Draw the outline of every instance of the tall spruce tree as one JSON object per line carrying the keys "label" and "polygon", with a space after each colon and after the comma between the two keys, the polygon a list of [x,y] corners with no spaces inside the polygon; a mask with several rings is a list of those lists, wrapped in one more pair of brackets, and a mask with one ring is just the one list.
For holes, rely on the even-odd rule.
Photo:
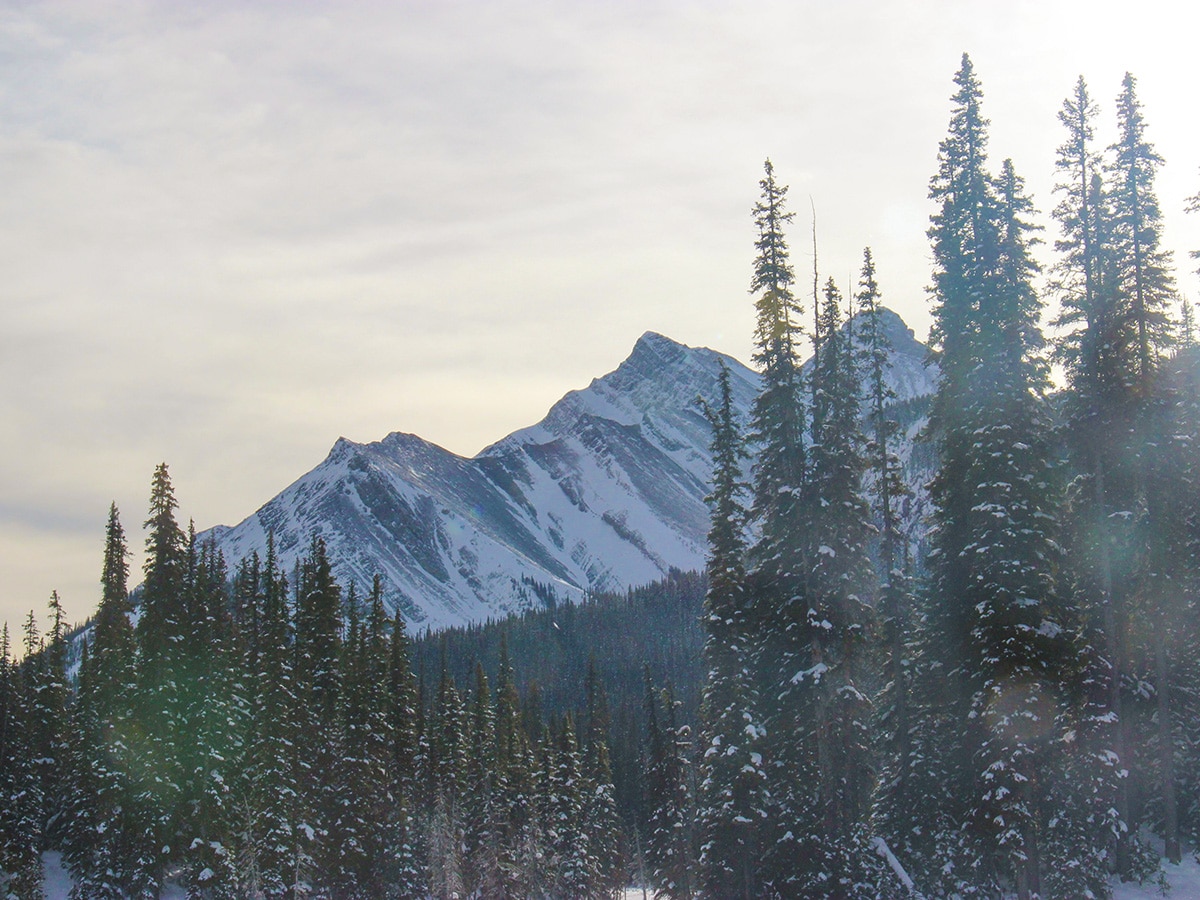
{"label": "tall spruce tree", "polygon": [[1135,387],[1142,398],[1149,399],[1162,355],[1172,344],[1172,323],[1169,310],[1175,299],[1170,253],[1161,247],[1162,217],[1154,187],[1156,174],[1163,161],[1145,136],[1145,123],[1133,76],[1127,72],[1122,83],[1122,91],[1117,101],[1119,138],[1111,147],[1112,159],[1110,168],[1113,227],[1112,240],[1118,290],[1124,299],[1123,337],[1135,345],[1137,370],[1133,373]]}
{"label": "tall spruce tree", "polygon": [[1055,490],[1049,428],[1043,396],[1048,377],[1040,356],[1039,301],[1031,285],[1036,266],[1029,253],[1031,205],[1009,161],[997,179],[986,170],[986,121],[981,114],[981,91],[969,58],[964,54],[948,137],[942,143],[930,194],[938,205],[930,231],[934,256],[934,341],[942,374],[930,421],[942,459],[932,490],[936,506],[930,616],[939,644],[957,736],[943,752],[942,766],[955,798],[946,820],[957,827],[942,836],[945,856],[958,862],[953,879],[976,890],[1014,889],[1020,899],[1038,896],[1048,858],[1040,837],[1049,818],[1042,778],[1053,743],[1062,737],[1055,702],[1069,658],[1065,617],[1053,583],[1057,564]]}
{"label": "tall spruce tree", "polygon": [[1162,217],[1153,184],[1162,159],[1145,137],[1145,123],[1137,96],[1135,79],[1127,72],[1117,101],[1118,139],[1113,145],[1111,166],[1113,225],[1112,234],[1114,273],[1122,310],[1120,338],[1131,343],[1134,368],[1127,372],[1136,401],[1134,460],[1137,483],[1143,488],[1143,515],[1138,523],[1136,540],[1142,549],[1139,620],[1149,624],[1149,633],[1133,636],[1142,649],[1145,670],[1151,673],[1156,692],[1155,731],[1151,741],[1157,744],[1157,759],[1146,766],[1158,770],[1152,792],[1157,794],[1166,856],[1176,862],[1181,856],[1172,728],[1169,587],[1161,582],[1165,561],[1157,555],[1170,541],[1160,528],[1169,525],[1164,518],[1163,498],[1150,463],[1162,438],[1156,428],[1164,419],[1163,407],[1171,401],[1161,393],[1160,367],[1172,343],[1173,324],[1169,311],[1175,298],[1169,253],[1161,248]]}
{"label": "tall spruce tree", "polygon": [[611,723],[607,694],[593,658],[589,663],[584,685],[585,705],[581,738],[582,752],[581,769],[583,789],[583,818],[588,823],[587,836],[589,868],[586,890],[587,896],[612,897],[623,885],[623,869],[620,842],[620,822],[616,805],[610,756],[608,745]]}
{"label": "tall spruce tree", "polygon": [[76,883],[73,896],[92,898],[138,896],[147,885],[142,856],[141,810],[130,775],[136,746],[134,723],[136,679],[135,640],[127,587],[129,568],[125,536],[115,503],[110,508],[106,529],[101,581],[102,593],[90,641],[84,644],[76,698],[71,717],[72,740],[68,756],[67,823],[63,837],[64,859]]}
{"label": "tall spruce tree", "polygon": [[35,760],[36,747],[32,695],[33,685],[28,679],[32,653],[38,649],[36,623],[31,612],[26,629],[25,656],[21,665],[10,658],[10,641],[7,624],[0,635],[0,893],[3,897],[40,900],[42,893],[43,868],[41,855],[43,848],[42,798]]}
{"label": "tall spruce tree", "polygon": [[397,891],[402,896],[416,895],[424,888],[425,874],[415,812],[418,795],[418,764],[421,710],[417,684],[412,671],[411,648],[403,616],[397,611],[393,619],[389,645],[388,694],[389,733],[392,739],[390,773],[392,794],[395,799],[398,832]]}
{"label": "tall spruce tree", "polygon": [[1057,157],[1059,202],[1054,211],[1062,236],[1055,246],[1060,255],[1053,284],[1062,311],[1055,324],[1066,331],[1055,350],[1067,373],[1070,387],[1065,403],[1067,444],[1075,476],[1068,492],[1069,512],[1065,542],[1068,580],[1062,586],[1071,591],[1081,611],[1083,679],[1086,688],[1074,698],[1076,741],[1065,779],[1088,790],[1095,823],[1086,842],[1099,854],[1110,854],[1123,878],[1133,874],[1138,846],[1130,799],[1130,779],[1120,773],[1132,760],[1131,716],[1126,715],[1123,685],[1131,666],[1128,642],[1133,581],[1129,563],[1133,537],[1130,518],[1120,511],[1134,509],[1137,480],[1130,441],[1135,407],[1130,351],[1117,268],[1111,193],[1103,184],[1103,161],[1093,146],[1096,109],[1081,76],[1058,116],[1068,133]]}
{"label": "tall spruce tree", "polygon": [[719,397],[716,405],[702,404],[713,434],[710,449],[714,460],[713,487],[708,499],[710,511],[708,578],[704,615],[706,677],[701,714],[703,719],[699,809],[701,891],[705,897],[750,899],[757,896],[760,837],[766,815],[762,755],[759,745],[764,734],[758,715],[758,694],[755,679],[757,639],[751,620],[745,568],[747,512],[741,500],[746,488],[742,480],[743,461],[748,458],[734,410],[728,369],[722,364],[719,377]]}
{"label": "tall spruce tree", "polygon": [[338,848],[330,838],[339,813],[340,762],[343,757],[342,732],[337,726],[341,707],[342,604],[341,589],[334,578],[324,539],[314,532],[304,559],[300,562],[296,586],[294,664],[297,705],[297,733],[299,801],[302,840],[297,841],[311,857],[310,877],[318,891],[326,886],[323,880],[335,871]]}
{"label": "tall spruce tree", "polygon": [[50,614],[50,625],[40,663],[39,688],[34,710],[36,725],[36,769],[43,805],[42,813],[43,819],[44,849],[60,849],[65,809],[65,779],[67,724],[70,686],[68,676],[68,631],[64,608],[57,591],[52,591],[48,606]]}
{"label": "tall spruce tree", "polygon": [[805,559],[803,587],[806,609],[788,666],[792,674],[782,690],[789,717],[780,719],[778,727],[786,736],[786,748],[776,751],[792,778],[785,788],[788,827],[794,833],[797,856],[777,890],[792,894],[838,897],[879,896],[878,880],[870,869],[875,857],[867,849],[866,818],[873,795],[874,767],[869,741],[871,706],[865,689],[867,635],[876,580],[869,543],[874,530],[870,508],[861,492],[864,440],[859,424],[861,404],[858,368],[849,335],[841,319],[841,295],[832,279],[826,281],[820,310],[821,352],[811,368],[814,433],[809,455],[809,476],[802,492],[806,530],[796,536]]}
{"label": "tall spruce tree", "polygon": [[751,409],[751,439],[758,449],[753,474],[751,520],[758,536],[748,552],[748,582],[759,649],[757,677],[762,698],[771,698],[772,707],[761,712],[768,737],[762,744],[768,781],[764,789],[775,805],[766,821],[776,833],[766,836],[763,880],[786,879],[794,866],[796,849],[785,794],[788,787],[806,780],[805,774],[787,766],[775,751],[789,754],[791,747],[787,723],[799,716],[778,700],[795,670],[793,665],[802,643],[807,606],[803,593],[804,565],[800,537],[805,527],[801,497],[806,471],[804,409],[797,347],[802,309],[791,292],[794,279],[783,230],[793,217],[786,209],[787,188],[775,182],[773,167],[768,159],[754,216],[758,236],[750,288],[756,305],[755,360],[761,374],[761,389]]}
{"label": "tall spruce tree", "polygon": [[142,677],[148,688],[158,689],[168,680],[174,654],[184,640],[187,614],[185,605],[184,586],[187,570],[187,541],[175,515],[178,505],[166,462],[156,466],[152,482],[149,514],[145,524],[147,532],[145,552],[144,576],[138,632],[140,644]]}
{"label": "tall spruce tree", "polygon": [[259,892],[268,897],[284,897],[299,881],[307,866],[310,845],[300,797],[302,778],[299,699],[295,674],[294,631],[288,605],[288,582],[279,565],[273,532],[268,534],[266,555],[259,578],[262,610],[259,629],[259,651],[252,655],[248,680],[258,686],[249,705],[240,780],[239,827],[243,834],[238,870],[242,891],[252,896]]}
{"label": "tall spruce tree", "polygon": [[501,880],[499,870],[502,855],[499,842],[502,836],[495,815],[497,801],[495,780],[496,772],[495,711],[489,682],[481,663],[476,661],[473,693],[467,713],[467,741],[464,780],[463,815],[465,852],[467,860],[465,875],[468,891],[495,891]]}
{"label": "tall spruce tree", "polygon": [[437,900],[450,900],[465,893],[466,888],[463,853],[463,797],[466,772],[466,744],[465,711],[454,681],[444,664],[431,718],[427,769],[428,801],[422,826],[427,836],[427,846],[430,890]]}
{"label": "tall spruce tree", "polygon": [[388,621],[383,608],[383,586],[381,576],[375,576],[365,608],[355,610],[353,590],[347,600],[351,623],[343,653],[342,721],[344,756],[341,765],[343,798],[335,825],[337,871],[334,878],[335,894],[349,899],[391,896],[398,889],[401,872],[403,810],[393,789],[391,765],[394,742],[388,698],[389,686],[389,656]]}
{"label": "tall spruce tree", "polygon": [[880,290],[870,247],[864,249],[857,294],[859,328],[850,345],[858,348],[865,392],[869,438],[866,448],[865,461],[873,490],[875,518],[878,528],[878,612],[882,689],[875,704],[883,805],[889,795],[902,795],[912,761],[910,752],[912,655],[913,600],[908,561],[908,541],[902,527],[901,504],[911,496],[896,449],[901,430],[892,410],[896,397],[888,379],[892,346],[883,318]]}
{"label": "tall spruce tree", "polygon": [[786,210],[787,187],[776,183],[772,164],[766,160],[764,177],[760,182],[761,196],[753,211],[758,237],[750,289],[756,304],[755,361],[762,376],[762,388],[753,405],[751,423],[752,440],[759,446],[754,473],[752,516],[762,534],[751,550],[753,576],[757,589],[774,597],[764,617],[782,608],[794,591],[798,568],[792,549],[798,499],[797,489],[803,480],[805,470],[803,406],[797,342],[803,310],[792,294],[794,279],[784,232],[794,215]]}
{"label": "tall spruce tree", "polygon": [[181,681],[176,678],[175,666],[182,661],[187,635],[186,581],[188,573],[187,543],[175,516],[178,505],[166,463],[158,465],[152,478],[149,514],[145,524],[147,535],[140,617],[137,627],[139,647],[135,719],[136,746],[131,746],[130,765],[136,796],[140,864],[149,890],[160,884],[167,864],[180,853],[176,835],[184,777],[180,765],[186,730]]}
{"label": "tall spruce tree", "polygon": [[690,900],[696,893],[694,833],[694,813],[688,787],[686,747],[689,735],[679,727],[673,688],[669,686],[660,692],[655,690],[648,666],[644,672],[645,694],[643,705],[646,724],[645,747],[648,812],[646,853],[657,896],[674,900]]}
{"label": "tall spruce tree", "polygon": [[[189,741],[182,753],[184,785],[179,831],[186,869],[186,879],[191,896],[207,898],[233,898],[239,895],[235,847],[231,832],[236,798],[231,789],[235,779],[235,764],[242,751],[244,709],[236,675],[240,661],[235,654],[225,560],[212,537],[200,547],[188,579],[188,637],[186,643],[187,665],[176,668],[188,678],[183,690]],[[190,546],[198,544],[193,527]]]}

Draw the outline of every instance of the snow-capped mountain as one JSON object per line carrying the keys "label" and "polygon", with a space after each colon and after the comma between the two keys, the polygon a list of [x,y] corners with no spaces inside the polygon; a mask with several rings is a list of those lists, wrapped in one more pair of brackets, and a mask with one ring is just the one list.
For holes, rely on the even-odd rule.
{"label": "snow-capped mountain", "polygon": [[[238,560],[256,550],[262,555],[271,529],[285,572],[305,550],[314,531],[324,538],[338,579],[368,586],[375,572],[383,575],[387,599],[413,622],[436,627],[493,617],[558,600],[577,600],[590,591],[617,590],[654,581],[672,568],[703,568],[708,517],[704,500],[711,471],[710,431],[696,398],[717,399],[720,362],[729,367],[735,401],[744,422],[757,390],[757,375],[736,360],[705,348],[692,348],[648,332],[616,370],[558,401],[540,423],[511,434],[471,458],[462,458],[415,435],[396,433],[366,445],[339,438],[325,460],[236,527],[217,526],[211,533],[228,560]],[[934,377],[924,364],[925,351],[897,315],[887,312],[886,322],[895,349],[891,380],[901,402],[931,393]]]}

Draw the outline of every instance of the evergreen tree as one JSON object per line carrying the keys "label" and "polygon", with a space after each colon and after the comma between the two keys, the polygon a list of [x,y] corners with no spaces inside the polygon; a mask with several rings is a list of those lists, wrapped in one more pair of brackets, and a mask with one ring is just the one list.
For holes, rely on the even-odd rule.
{"label": "evergreen tree", "polygon": [[187,636],[186,579],[189,571],[186,539],[174,515],[178,506],[165,462],[156,467],[152,481],[149,515],[144,525],[147,530],[141,609],[137,630],[139,647],[134,736],[134,745],[130,747],[130,768],[136,796],[139,861],[147,891],[155,891],[171,858],[180,856],[176,835],[184,777],[180,765],[187,732],[181,682],[175,677]]}
{"label": "evergreen tree", "polygon": [[533,790],[529,741],[521,722],[521,703],[508,653],[507,635],[501,633],[497,679],[495,727],[495,759],[496,827],[499,832],[500,858],[498,862],[499,883],[496,887],[496,897],[519,897],[529,890],[532,880],[529,868],[538,840],[538,824],[532,815]]}
{"label": "evergreen tree", "polygon": [[11,658],[7,623],[0,635],[0,896],[20,900],[41,898],[43,873],[41,853],[43,848],[42,798],[35,759],[36,743],[33,723],[31,685],[27,678],[33,653],[41,646],[32,612],[25,630],[25,655],[23,664],[17,664]]}
{"label": "evergreen tree", "polygon": [[[1161,218],[1152,184],[1161,159],[1145,139],[1145,126],[1132,77],[1127,75],[1117,104],[1119,135],[1101,181],[1099,162],[1090,149],[1094,111],[1081,80],[1061,117],[1070,135],[1058,158],[1063,199],[1055,211],[1065,238],[1058,243],[1064,313],[1059,322],[1071,328],[1060,348],[1072,386],[1067,401],[1069,445],[1077,475],[1070,494],[1073,525],[1067,542],[1073,591],[1085,613],[1089,644],[1104,649],[1102,654],[1085,647],[1084,658],[1093,660],[1085,681],[1103,686],[1104,702],[1077,703],[1095,712],[1080,721],[1077,756],[1092,758],[1094,805],[1101,809],[1107,795],[1113,793],[1115,815],[1096,831],[1095,846],[1113,845],[1117,871],[1130,878],[1144,871],[1146,854],[1136,841],[1146,794],[1156,795],[1169,857],[1178,851],[1176,796],[1171,706],[1170,613],[1172,591],[1165,559],[1156,557],[1171,541],[1159,527],[1171,527],[1159,504],[1169,504],[1168,493],[1151,489],[1164,483],[1151,460],[1171,442],[1161,430],[1172,402],[1160,389],[1160,364],[1170,344],[1172,323],[1167,311],[1174,295],[1167,254],[1160,249]],[[1147,735],[1144,724],[1150,711],[1127,686],[1131,676],[1156,685],[1158,734]],[[1131,774],[1105,789],[1103,769],[1113,754]]]}
{"label": "evergreen tree", "polygon": [[[764,746],[768,779],[764,789],[776,804],[786,804],[786,787],[805,780],[805,774],[772,757],[776,747],[787,751],[787,721],[799,718],[799,712],[779,705],[778,699],[795,669],[791,668],[807,615],[803,593],[804,565],[799,537],[805,529],[801,496],[806,474],[804,413],[796,344],[801,309],[791,292],[793,277],[783,230],[793,215],[785,210],[786,188],[777,184],[768,160],[760,200],[753,210],[759,234],[750,291],[756,295],[755,359],[763,384],[751,412],[751,440],[757,445],[751,519],[758,536],[748,553],[748,581],[759,648],[758,673],[761,696],[772,698],[772,708],[763,710],[764,725],[771,736],[770,747]],[[770,812],[765,821],[778,831],[763,843],[770,848],[764,866],[785,879],[794,862],[794,849],[786,846],[795,834],[787,823],[789,813],[786,805]],[[776,791],[776,771],[780,782]]]}
{"label": "evergreen tree", "polygon": [[1131,761],[1130,717],[1126,715],[1121,687],[1130,668],[1127,634],[1132,572],[1127,564],[1132,537],[1128,518],[1116,513],[1133,508],[1134,484],[1128,436],[1133,426],[1132,367],[1124,332],[1121,293],[1115,264],[1114,217],[1110,196],[1101,179],[1102,161],[1092,147],[1097,110],[1081,77],[1058,117],[1067,129],[1067,139],[1058,151],[1060,201],[1053,212],[1064,236],[1055,245],[1060,254],[1055,285],[1063,310],[1056,324],[1069,330],[1056,348],[1070,378],[1065,431],[1076,477],[1068,492],[1071,527],[1065,538],[1071,591],[1083,612],[1084,636],[1079,659],[1086,661],[1081,684],[1091,686],[1077,697],[1077,730],[1071,782],[1089,787],[1096,824],[1087,843],[1103,853],[1111,847],[1118,872],[1130,875],[1137,829],[1132,828],[1129,783],[1110,760]]}
{"label": "evergreen tree", "polygon": [[411,648],[403,616],[398,611],[393,619],[389,650],[389,677],[388,708],[392,744],[390,770],[392,794],[395,798],[398,829],[397,891],[402,898],[417,895],[424,889],[425,873],[414,813],[418,796],[418,765],[421,706],[416,682],[411,665]]}
{"label": "evergreen tree", "polygon": [[866,849],[865,821],[873,791],[873,763],[868,741],[870,702],[860,685],[865,674],[865,642],[874,588],[874,573],[868,543],[873,530],[870,509],[861,493],[864,440],[859,429],[860,396],[856,359],[840,317],[840,294],[831,278],[826,284],[820,312],[821,353],[812,368],[814,433],[809,455],[809,477],[802,491],[806,529],[795,536],[804,558],[802,593],[807,605],[784,665],[793,674],[782,686],[784,711],[772,731],[780,736],[773,754],[790,777],[778,790],[792,840],[775,848],[783,865],[777,865],[775,889],[785,894],[849,897],[878,894],[861,862],[875,858]]}
{"label": "evergreen tree", "polygon": [[587,827],[587,850],[590,867],[586,890],[587,896],[612,897],[623,885],[623,860],[621,850],[621,824],[616,804],[608,742],[611,729],[611,716],[605,688],[593,657],[589,663],[584,685],[585,705],[580,735],[583,814]]}
{"label": "evergreen tree", "polygon": [[699,786],[700,886],[705,897],[750,899],[757,895],[757,867],[760,850],[759,836],[766,815],[760,742],[764,732],[758,718],[758,696],[754,679],[756,638],[751,625],[745,566],[746,544],[744,536],[747,514],[742,504],[742,463],[748,456],[735,418],[728,369],[722,365],[719,378],[720,395],[717,405],[703,407],[712,429],[713,488],[707,500],[710,508],[708,583],[704,612],[706,677],[702,709],[704,748]]}
{"label": "evergreen tree", "polygon": [[71,717],[72,738],[67,758],[67,821],[63,836],[64,859],[75,881],[72,897],[108,900],[144,894],[152,889],[146,873],[143,810],[131,779],[133,755],[137,747],[134,696],[137,684],[135,665],[136,640],[130,618],[132,610],[127,591],[128,551],[116,504],[111,505],[108,518],[101,579],[102,593],[90,641],[84,644],[77,693]]}
{"label": "evergreen tree", "polygon": [[238,693],[236,672],[240,661],[235,654],[225,560],[211,538],[201,546],[189,524],[188,575],[186,581],[186,637],[174,667],[188,739],[179,752],[183,778],[178,835],[183,853],[189,894],[195,897],[220,898],[237,896],[236,849],[230,840],[235,798],[230,789],[235,779],[235,763],[241,754],[243,702]]}
{"label": "evergreen tree", "polygon": [[969,59],[964,55],[949,135],[942,143],[930,196],[940,205],[930,230],[934,253],[935,339],[942,375],[931,418],[942,464],[931,489],[936,503],[931,618],[950,691],[951,712],[959,727],[957,741],[943,751],[944,771],[960,804],[945,818],[959,829],[941,837],[947,856],[960,862],[954,878],[985,891],[1008,885],[1021,899],[1039,895],[1048,849],[1039,842],[1048,811],[1040,791],[1051,745],[1062,737],[1053,701],[1065,678],[1070,646],[1064,639],[1067,615],[1054,591],[1057,552],[1049,425],[1042,396],[1048,380],[1040,358],[1039,301],[1031,285],[1036,266],[1029,254],[1031,206],[1009,161],[997,179],[986,170],[986,122],[980,112],[981,91]]}
{"label": "evergreen tree", "polygon": [[1179,336],[1178,343],[1181,348],[1188,349],[1197,346],[1197,330],[1194,307],[1186,298],[1182,298],[1180,305]]}
{"label": "evergreen tree", "polygon": [[295,669],[293,625],[288,610],[288,583],[278,564],[273,532],[267,540],[267,554],[258,577],[262,608],[258,652],[251,655],[247,680],[259,688],[251,697],[246,716],[246,735],[240,769],[237,829],[241,835],[237,868],[242,892],[248,896],[284,897],[301,881],[308,867],[310,846],[301,804],[300,721]]}
{"label": "evergreen tree", "polygon": [[113,716],[119,711],[127,714],[130,695],[136,682],[134,668],[137,643],[131,623],[133,608],[128,596],[129,555],[124,531],[119,518],[119,512],[114,502],[111,506],[106,527],[105,546],[101,579],[102,595],[94,622],[90,651],[93,685],[99,706],[106,716]]}
{"label": "evergreen tree", "polygon": [[[647,669],[645,674],[646,694],[644,705],[647,727],[647,787],[649,795],[649,821],[647,825],[647,855],[658,896],[675,900],[686,900],[696,894],[695,815],[688,782],[689,766],[686,755],[690,739],[687,729],[678,724],[673,690],[669,685],[660,696],[655,692]],[[660,705],[665,715],[660,726],[658,715]]]}
{"label": "evergreen tree", "polygon": [[338,782],[343,751],[341,730],[337,726],[340,710],[340,662],[342,651],[341,589],[333,577],[325,542],[314,532],[308,552],[300,564],[296,586],[294,666],[297,702],[297,737],[299,805],[299,845],[313,862],[308,877],[315,878],[314,889],[323,889],[323,880],[335,870],[338,847],[329,839],[339,813]]}
{"label": "evergreen tree", "polygon": [[495,712],[489,682],[481,664],[477,660],[475,668],[475,686],[468,713],[463,805],[464,845],[467,859],[466,880],[468,891],[481,891],[491,896],[502,882],[500,871],[502,834],[496,813],[497,803],[495,778],[497,765]]}
{"label": "evergreen tree", "polygon": [[593,866],[588,850],[587,835],[589,824],[584,818],[585,804],[578,742],[572,716],[568,713],[557,732],[556,739],[548,755],[548,847],[554,862],[555,874],[553,895],[582,898],[595,896],[589,892]]}
{"label": "evergreen tree", "polygon": [[187,541],[175,517],[178,504],[165,462],[156,467],[152,481],[149,515],[144,525],[147,531],[141,611],[138,627],[141,656],[140,668],[143,680],[148,688],[157,689],[168,681],[174,653],[185,638],[186,614],[184,588],[188,564]]}
{"label": "evergreen tree", "polygon": [[1135,466],[1144,489],[1144,518],[1138,523],[1146,577],[1142,585],[1145,619],[1152,630],[1141,638],[1156,691],[1157,794],[1161,809],[1163,835],[1167,859],[1177,861],[1181,854],[1178,821],[1171,700],[1170,615],[1169,602],[1160,578],[1165,575],[1162,558],[1155,558],[1170,541],[1160,528],[1171,525],[1163,518],[1163,495],[1154,489],[1155,475],[1149,462],[1162,437],[1155,427],[1163,421],[1162,407],[1170,402],[1160,393],[1159,371],[1164,354],[1172,345],[1172,322],[1168,311],[1175,298],[1169,253],[1160,247],[1162,218],[1153,183],[1162,159],[1145,138],[1145,126],[1133,76],[1126,73],[1117,102],[1119,137],[1111,149],[1114,272],[1123,315],[1120,338],[1128,342],[1134,367],[1129,373],[1132,389],[1137,400]]}
{"label": "evergreen tree", "polygon": [[[864,249],[857,296],[860,326],[858,335],[850,341],[852,347],[857,342],[866,391],[865,402],[870,430],[865,459],[875,501],[875,519],[878,525],[878,616],[880,625],[881,691],[876,703],[876,730],[880,748],[881,788],[877,810],[884,810],[882,819],[904,815],[905,781],[911,770],[912,693],[914,621],[913,598],[908,562],[908,540],[902,529],[901,505],[912,495],[902,475],[902,465],[895,449],[901,430],[891,408],[897,396],[887,380],[892,346],[882,318],[881,295],[870,247]],[[881,823],[885,833],[905,830]],[[888,798],[900,801],[893,805]]]}
{"label": "evergreen tree", "polygon": [[[1104,210],[1101,180],[1102,162],[1093,146],[1095,121],[1099,109],[1090,96],[1084,78],[1080,76],[1071,97],[1066,98],[1058,115],[1059,120],[1067,130],[1067,138],[1057,151],[1056,165],[1059,175],[1054,191],[1062,196],[1052,213],[1061,226],[1062,236],[1054,245],[1061,257],[1055,268],[1054,288],[1059,297],[1063,313],[1056,325],[1074,325],[1094,319],[1102,285],[1104,245],[1102,239],[1105,229],[1100,217]],[[1086,370],[1089,356],[1095,352],[1095,348],[1084,348],[1077,340],[1063,345],[1063,357],[1076,370]]]}
{"label": "evergreen tree", "polygon": [[427,769],[429,804],[423,826],[427,839],[430,890],[437,900],[447,900],[465,894],[463,843],[462,797],[466,768],[466,740],[462,701],[453,680],[443,668],[430,724],[429,759]]}
{"label": "evergreen tree", "polygon": [[1143,401],[1150,398],[1157,366],[1165,350],[1171,346],[1172,326],[1169,309],[1175,298],[1169,252],[1161,248],[1162,217],[1154,188],[1155,176],[1163,161],[1145,137],[1145,123],[1136,93],[1136,80],[1127,72],[1122,83],[1123,90],[1117,101],[1119,138],[1111,148],[1113,157],[1110,169],[1113,224],[1112,240],[1118,291],[1124,299],[1121,338],[1135,346],[1134,384]]}
{"label": "evergreen tree", "polygon": [[67,622],[58,592],[52,591],[48,606],[50,611],[50,628],[39,662],[38,689],[32,713],[35,720],[35,764],[43,805],[43,830],[46,849],[60,847],[65,807],[65,775],[68,703],[69,699]]}
{"label": "evergreen tree", "polygon": [[384,612],[382,578],[375,576],[365,611],[358,611],[352,589],[347,604],[352,617],[343,656],[343,797],[336,828],[336,855],[335,895],[347,898],[368,898],[390,896],[399,885],[403,815],[393,788],[391,766],[394,742],[389,704],[389,658],[388,621]]}
{"label": "evergreen tree", "polygon": [[802,309],[791,293],[794,277],[783,230],[794,216],[786,210],[787,187],[776,184],[770,160],[765,163],[765,176],[760,182],[761,198],[754,208],[754,221],[759,233],[750,290],[756,297],[755,361],[762,376],[762,388],[753,405],[751,422],[752,440],[759,446],[754,476],[752,515],[762,534],[751,550],[756,589],[772,597],[762,615],[769,619],[793,594],[798,567],[790,552],[796,520],[796,489],[802,482],[805,470],[803,409],[797,346]]}

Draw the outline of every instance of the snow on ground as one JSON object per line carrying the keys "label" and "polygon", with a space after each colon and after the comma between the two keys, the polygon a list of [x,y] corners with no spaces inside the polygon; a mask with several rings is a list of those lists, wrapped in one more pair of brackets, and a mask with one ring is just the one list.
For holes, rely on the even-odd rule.
{"label": "snow on ground", "polygon": [[[1149,881],[1144,884],[1122,884],[1114,881],[1112,900],[1161,900],[1164,896],[1172,900],[1200,900],[1200,864],[1193,855],[1185,855],[1180,865],[1176,866],[1165,861],[1161,864],[1168,888],[1165,895],[1159,884]],[[641,887],[627,887],[621,900],[654,900],[654,892],[649,890],[644,893]]]}
{"label": "snow on ground", "polygon": [[[45,900],[68,900],[69,893],[73,882],[63,864],[61,852],[48,852],[42,855],[45,875],[43,884]],[[160,895],[160,900],[185,900],[186,892],[176,885],[168,883]]]}
{"label": "snow on ground", "polygon": [[[1189,855],[1177,866],[1164,862],[1163,869],[1169,889],[1167,896],[1175,900],[1200,900],[1200,866],[1194,857]],[[72,880],[62,865],[61,854],[54,852],[44,854],[46,900],[67,900]],[[1113,900],[1156,900],[1163,896],[1157,884],[1147,882],[1143,885],[1131,884],[1115,884],[1113,892]],[[624,891],[623,900],[653,900],[654,892],[637,887],[629,887]],[[175,885],[168,885],[161,895],[161,900],[183,900],[185,893]]]}
{"label": "snow on ground", "polygon": [[63,865],[61,852],[48,852],[43,855],[44,874],[44,889],[46,900],[66,900],[72,884],[70,877]]}
{"label": "snow on ground", "polygon": [[[1163,861],[1162,867],[1169,890],[1165,895],[1176,900],[1195,900],[1200,897],[1200,864],[1193,855],[1185,855],[1179,866]],[[1115,884],[1113,892],[1113,900],[1148,900],[1164,896],[1158,885],[1150,882],[1142,885],[1132,884]]]}

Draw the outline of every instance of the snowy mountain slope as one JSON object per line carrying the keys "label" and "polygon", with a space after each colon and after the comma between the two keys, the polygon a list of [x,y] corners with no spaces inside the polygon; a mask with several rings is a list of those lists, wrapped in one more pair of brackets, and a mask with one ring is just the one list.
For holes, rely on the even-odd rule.
{"label": "snowy mountain slope", "polygon": [[[413,435],[394,433],[367,445],[339,439],[323,462],[234,528],[220,526],[210,531],[228,560],[235,561],[254,551],[265,554],[267,535],[273,530],[284,571],[305,552],[313,532],[325,539],[338,578],[367,586],[376,572],[383,574],[387,599],[414,622],[436,627],[499,616],[560,599],[578,599],[589,591],[618,590],[660,579],[670,568],[695,569],[703,567],[708,515],[704,500],[711,468],[708,425],[696,403],[697,397],[716,399],[720,362],[729,366],[735,401],[744,423],[757,389],[757,375],[737,361],[708,349],[688,347],[649,332],[639,339],[629,357],[615,370],[558,401],[540,423],[511,434],[467,460]],[[895,348],[892,379],[901,401],[930,393],[934,378],[924,364],[925,351],[898,317],[888,312],[887,323]]]}

